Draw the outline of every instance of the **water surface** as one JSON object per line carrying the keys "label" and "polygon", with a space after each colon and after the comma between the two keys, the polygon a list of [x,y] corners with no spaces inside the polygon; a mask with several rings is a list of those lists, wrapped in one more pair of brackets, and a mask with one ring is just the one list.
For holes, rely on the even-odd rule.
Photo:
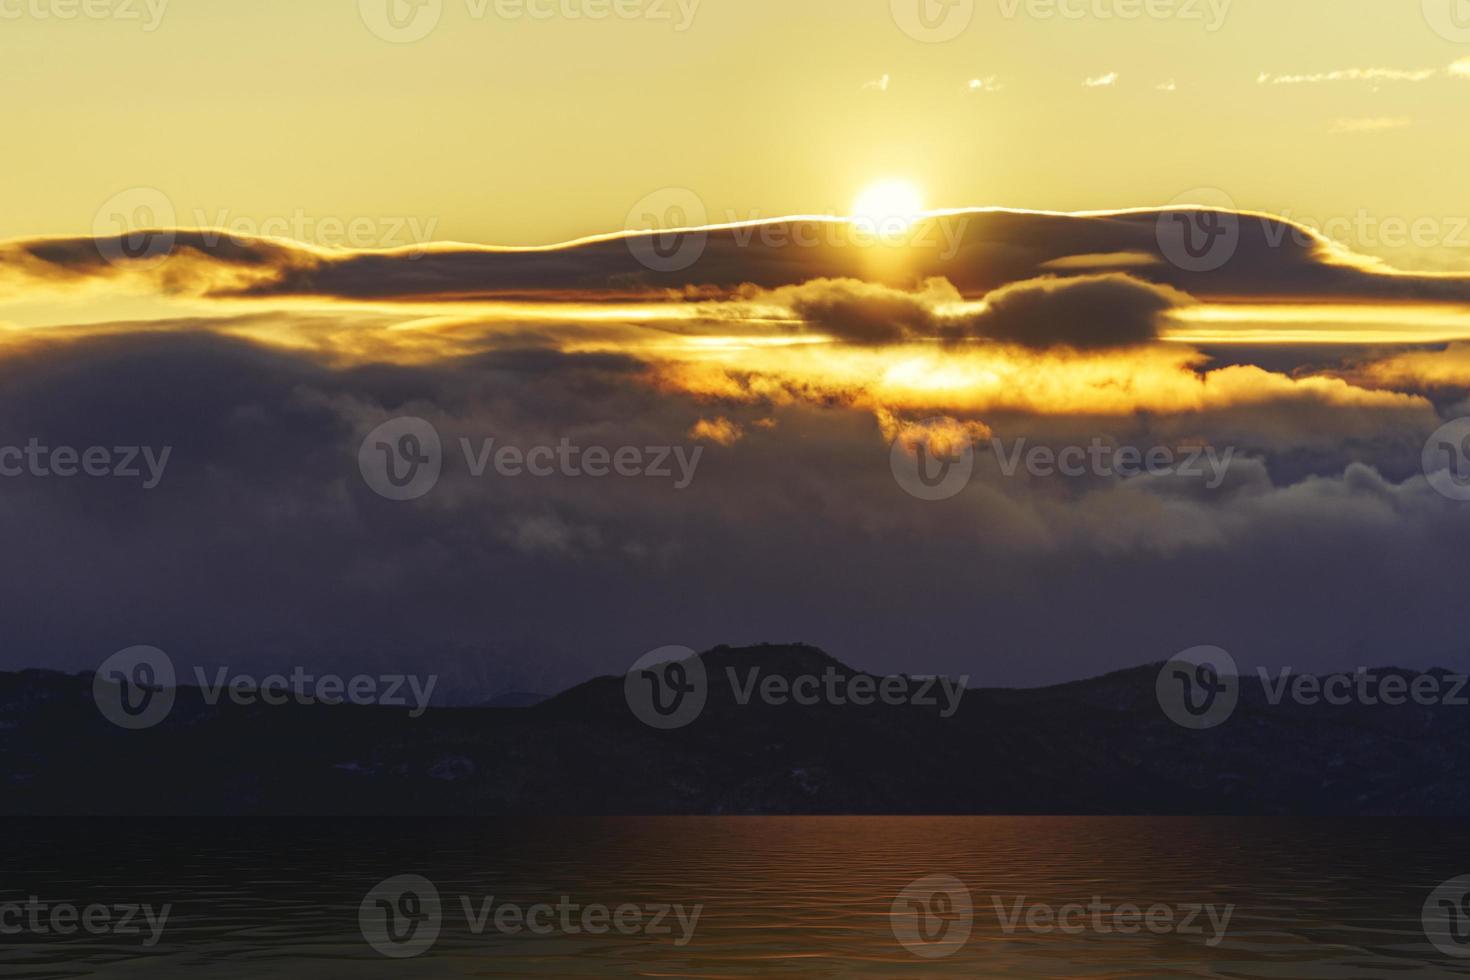
{"label": "water surface", "polygon": [[[244,978],[557,976],[734,977],[764,976],[1195,977],[1357,977],[1470,975],[1470,964],[1437,951],[1425,937],[1420,911],[1435,886],[1470,871],[1470,834],[1450,822],[1177,818],[638,818],[526,821],[46,821],[7,822],[0,902],[173,906],[157,946],[110,934],[63,941],[30,933],[0,938],[0,978],[159,977]],[[669,934],[530,932],[472,931],[464,900],[472,911],[511,905],[638,906],[646,919],[660,906],[702,907],[686,943],[677,927]],[[1200,914],[1202,933],[1036,932],[1021,924],[1009,931],[997,909],[1086,905],[1097,899],[1107,906],[1235,907],[1222,935]],[[364,936],[359,908],[380,882],[408,874],[429,880],[439,893],[442,919],[437,940],[414,958],[392,959],[377,953]],[[895,899],[918,880],[957,879],[973,899],[973,921],[967,941],[943,959],[919,955],[896,936]],[[941,939],[953,923],[941,915],[928,923]]]}

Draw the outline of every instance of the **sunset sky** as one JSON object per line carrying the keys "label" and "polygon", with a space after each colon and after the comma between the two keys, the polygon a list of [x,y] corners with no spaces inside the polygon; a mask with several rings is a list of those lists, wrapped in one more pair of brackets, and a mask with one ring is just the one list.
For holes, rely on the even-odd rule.
{"label": "sunset sky", "polygon": [[[436,222],[440,239],[503,245],[546,244],[621,228],[633,203],[659,187],[688,186],[704,200],[712,220],[844,212],[863,187],[886,175],[913,180],[931,207],[997,206],[1073,210],[1163,205],[1190,188],[1218,186],[1243,207],[1306,216],[1451,217],[1469,210],[1459,166],[1470,151],[1464,117],[1470,74],[1448,71],[1470,48],[1433,31],[1417,0],[1296,0],[1292,4],[1179,0],[1172,18],[1038,17],[1000,0],[977,2],[968,29],[947,43],[923,43],[901,31],[886,0],[701,0],[687,23],[677,0],[648,0],[649,18],[591,20],[475,17],[472,0],[444,0],[437,28],[416,43],[392,44],[370,32],[356,2],[171,0],[152,31],[144,0],[134,0],[139,20],[4,19],[0,39],[0,79],[12,94],[1,107],[8,193],[0,237],[90,233],[97,208],[119,191],[145,185],[169,195],[184,225],[198,213],[261,221],[301,210],[320,217],[396,216]],[[1324,75],[1356,69],[1429,77],[1262,84],[1258,78]],[[1084,81],[1117,73],[1115,83],[1084,90]],[[1073,10],[1089,11],[1094,0],[1070,0]],[[1463,254],[1443,262],[1464,269]]]}
{"label": "sunset sky", "polygon": [[[1242,661],[1328,666],[1465,659],[1461,603],[1446,592],[1470,540],[1470,505],[1439,491],[1422,461],[1432,433],[1470,412],[1470,20],[1448,0],[1152,0],[1168,17],[1131,16],[1143,0],[936,2],[928,29],[907,0],[621,0],[629,16],[586,17],[599,0],[407,3],[192,0],[93,0],[94,15],[63,19],[52,0],[0,0],[4,207],[0,209],[0,442],[174,446],[172,477],[150,492],[11,481],[0,510],[17,546],[0,563],[14,642],[0,666],[92,664],[94,653],[143,642],[247,657],[396,658],[489,665],[471,684],[553,688],[660,646],[806,639],[871,669],[962,670],[999,684],[1066,679],[1218,642]],[[426,499],[389,503],[365,486],[353,460],[368,433],[402,415],[429,420],[450,448],[463,435],[522,445],[702,446],[704,470],[688,489],[571,480],[487,482],[454,472]],[[1172,476],[1075,480],[1006,474],[988,440],[1227,448],[1233,461],[1212,488]],[[960,437],[981,444],[974,483],[953,500],[917,501],[894,481],[894,453],[939,452]]]}

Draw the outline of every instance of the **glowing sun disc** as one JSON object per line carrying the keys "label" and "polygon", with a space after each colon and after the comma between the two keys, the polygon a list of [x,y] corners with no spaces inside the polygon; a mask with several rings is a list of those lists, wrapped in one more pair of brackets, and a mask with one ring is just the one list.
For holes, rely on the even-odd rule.
{"label": "glowing sun disc", "polygon": [[852,217],[855,222],[877,229],[906,229],[923,215],[923,202],[921,194],[913,184],[903,180],[885,180],[865,188],[852,205]]}

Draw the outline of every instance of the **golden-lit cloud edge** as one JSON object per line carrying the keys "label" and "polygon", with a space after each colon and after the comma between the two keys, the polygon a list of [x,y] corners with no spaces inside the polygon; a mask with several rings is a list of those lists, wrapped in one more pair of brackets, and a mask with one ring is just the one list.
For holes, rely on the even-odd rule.
{"label": "golden-lit cloud edge", "polygon": [[[1262,212],[1191,208],[1069,212],[980,209],[933,211],[904,228],[863,228],[861,222],[814,216],[598,235],[555,245],[518,247],[441,243],[380,250],[333,249],[275,238],[254,238],[211,229],[154,229],[113,237],[32,238],[0,242],[0,283],[8,292],[91,283],[218,300],[305,298],[379,303],[432,302],[641,302],[725,297],[747,284],[771,289],[823,278],[852,278],[903,286],[942,276],[970,299],[1000,286],[1052,272],[1132,269],[1150,280],[1208,300],[1377,301],[1470,302],[1470,275],[1399,270],[1374,257],[1360,255],[1303,225]],[[1210,220],[1200,231],[1209,254],[1181,238],[1205,214]]]}
{"label": "golden-lit cloud edge", "polygon": [[[1349,371],[1327,368],[1289,373],[1256,364],[1213,365],[1194,345],[1294,343],[1422,344],[1470,337],[1470,276],[1402,271],[1348,250],[1303,226],[1260,212],[1172,208],[1068,213],[995,209],[936,211],[887,238],[863,240],[852,222],[812,217],[594,236],[559,245],[517,248],[449,243],[382,251],[351,251],[195,229],[164,230],[116,238],[41,238],[0,243],[0,287],[12,304],[56,305],[46,329],[0,328],[0,351],[103,335],[148,332],[208,332],[292,351],[336,364],[427,363],[521,348],[627,358],[642,383],[710,407],[691,434],[718,445],[739,442],[752,422],[732,415],[737,408],[764,418],[785,405],[840,406],[871,412],[889,434],[928,414],[955,414],[978,426],[996,414],[1124,416],[1142,412],[1182,416],[1307,403],[1328,410],[1434,417],[1420,380],[1460,376],[1431,351],[1366,358]],[[153,312],[79,327],[78,306],[101,308],[123,296],[158,303]],[[1194,229],[1221,249],[1180,251],[1180,237]]]}

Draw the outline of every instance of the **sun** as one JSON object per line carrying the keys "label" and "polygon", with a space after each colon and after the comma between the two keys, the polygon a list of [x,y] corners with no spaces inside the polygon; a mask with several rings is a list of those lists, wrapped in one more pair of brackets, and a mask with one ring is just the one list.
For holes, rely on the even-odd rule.
{"label": "sun", "polygon": [[856,222],[881,232],[904,231],[923,215],[923,202],[921,193],[915,185],[908,181],[899,179],[889,179],[872,184],[863,190],[853,204],[851,217]]}

